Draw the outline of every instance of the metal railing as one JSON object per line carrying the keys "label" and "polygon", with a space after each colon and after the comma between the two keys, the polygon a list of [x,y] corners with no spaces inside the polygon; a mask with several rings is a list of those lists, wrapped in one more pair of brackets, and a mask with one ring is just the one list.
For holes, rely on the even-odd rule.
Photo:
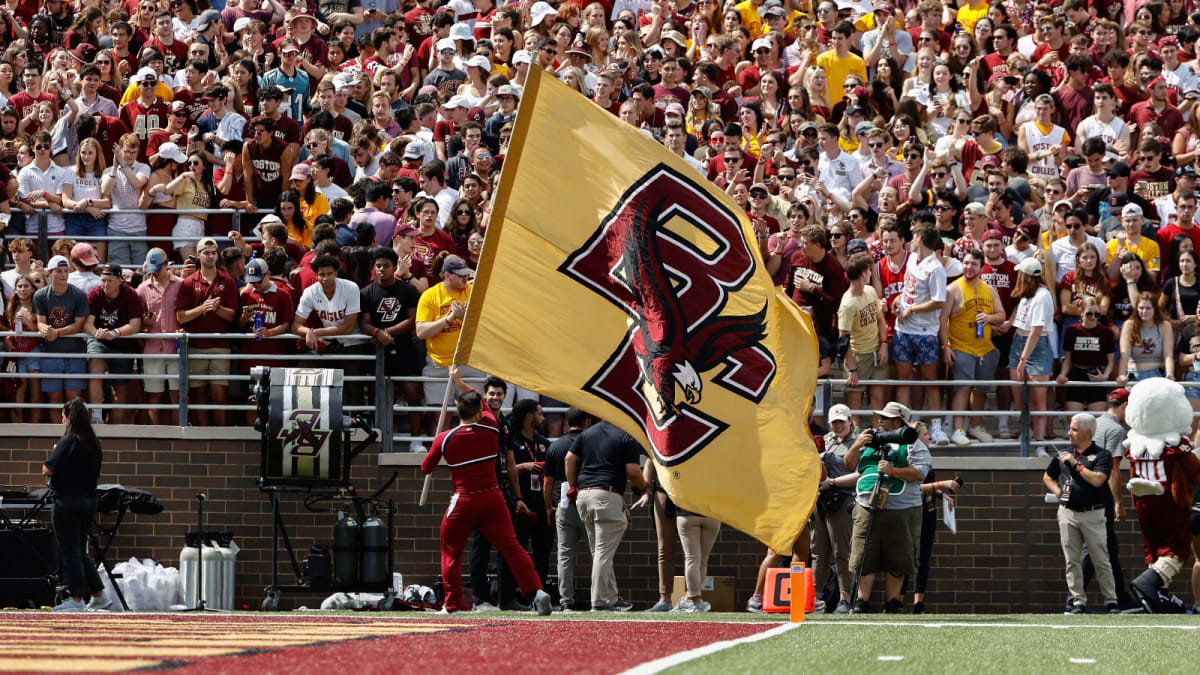
{"label": "metal railing", "polygon": [[[270,209],[258,209],[255,214],[248,214],[242,209],[181,209],[152,208],[148,209],[100,209],[103,214],[183,215],[228,215],[232,217],[231,230],[241,233],[241,223],[244,215],[258,217],[275,212]],[[32,234],[11,233],[3,235],[3,239],[34,237],[39,257],[45,259],[49,254],[51,241],[71,237],[64,232],[51,234],[48,230],[48,216],[52,212],[48,209],[35,209],[32,216],[36,223],[36,233]],[[177,239],[168,234],[163,236],[129,235],[101,236],[90,236],[85,239],[90,242],[123,241],[157,241]],[[219,240],[229,241],[227,234],[203,236]],[[244,241],[250,242],[261,241],[257,236],[244,236]]]}

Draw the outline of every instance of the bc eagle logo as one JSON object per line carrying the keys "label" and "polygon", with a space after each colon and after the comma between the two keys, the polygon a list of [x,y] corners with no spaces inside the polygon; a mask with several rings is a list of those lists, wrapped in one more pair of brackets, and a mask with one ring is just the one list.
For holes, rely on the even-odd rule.
{"label": "bc eagle logo", "polygon": [[[704,395],[704,374],[721,366],[711,382],[756,404],[764,396],[776,372],[776,361],[764,345],[767,304],[751,315],[733,316],[722,313],[730,294],[746,286],[757,268],[737,216],[691,179],[660,163],[634,183],[587,241],[558,267],[559,271],[603,296],[628,314],[628,329],[622,342],[582,389],[620,408],[644,429],[659,462],[667,466],[682,462],[716,438],[729,425],[698,407]],[[694,228],[710,242],[703,250],[668,227],[674,221],[680,228]]]}

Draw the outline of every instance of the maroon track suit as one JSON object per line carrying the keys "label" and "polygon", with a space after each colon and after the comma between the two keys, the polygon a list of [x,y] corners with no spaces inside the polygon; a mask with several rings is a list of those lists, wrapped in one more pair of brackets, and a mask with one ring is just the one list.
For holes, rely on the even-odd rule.
{"label": "maroon track suit", "polygon": [[441,524],[441,571],[446,592],[445,607],[450,612],[458,611],[463,601],[461,557],[470,532],[477,530],[503,556],[523,594],[530,594],[543,588],[529,554],[517,540],[506,504],[497,482],[495,462],[499,449],[499,432],[495,417],[484,403],[480,422],[460,425],[438,435],[422,465],[422,471],[428,475],[435,470],[443,456],[450,468],[455,490]]}

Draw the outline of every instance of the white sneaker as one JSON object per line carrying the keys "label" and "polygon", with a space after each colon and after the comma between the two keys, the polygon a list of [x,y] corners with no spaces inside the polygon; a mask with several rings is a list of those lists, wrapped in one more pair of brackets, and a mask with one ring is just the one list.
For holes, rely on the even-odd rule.
{"label": "white sneaker", "polygon": [[86,606],[87,611],[100,611],[113,612],[122,611],[121,606],[109,598],[106,593],[102,593],[100,596],[92,597],[88,602]]}
{"label": "white sneaker", "polygon": [[689,599],[685,597],[680,600],[675,608],[669,611],[673,613],[694,613],[698,611],[696,605]]}
{"label": "white sneaker", "polygon": [[1048,452],[1047,452],[1044,447],[1035,447],[1035,452],[1037,457],[1042,458],[1046,458],[1050,456]]}
{"label": "white sneaker", "polygon": [[473,610],[475,612],[481,613],[486,612],[497,612],[501,610],[494,605],[488,602],[482,602],[474,605]]}
{"label": "white sneaker", "polygon": [[428,452],[428,450],[422,442],[418,440],[413,440],[410,444],[410,453],[420,453],[424,454]]}
{"label": "white sneaker", "polygon": [[92,425],[103,424],[103,420],[102,411],[97,408],[92,408]]}
{"label": "white sneaker", "polygon": [[990,433],[986,431],[982,425],[978,425],[970,428],[967,432],[968,436],[982,443],[991,443],[995,440]]}
{"label": "white sneaker", "polygon": [[645,611],[648,612],[670,612],[673,606],[667,601],[661,598],[653,606]]}
{"label": "white sneaker", "polygon": [[711,611],[711,604],[701,599],[700,601],[693,603],[695,608],[695,613],[707,613]]}
{"label": "white sneaker", "polygon": [[967,446],[971,444],[971,440],[964,431],[961,429],[956,429],[950,438],[950,442],[958,446]]}
{"label": "white sneaker", "polygon": [[932,440],[935,445],[948,445],[950,442],[949,438],[942,429],[940,421],[935,419],[932,423],[931,432],[931,436]]}
{"label": "white sneaker", "polygon": [[552,611],[552,604],[551,597],[543,590],[539,589],[535,594],[532,604],[534,609],[539,616],[549,616]]}
{"label": "white sneaker", "polygon": [[81,601],[68,597],[65,601],[53,607],[51,611],[58,612],[81,612],[86,610],[86,605]]}

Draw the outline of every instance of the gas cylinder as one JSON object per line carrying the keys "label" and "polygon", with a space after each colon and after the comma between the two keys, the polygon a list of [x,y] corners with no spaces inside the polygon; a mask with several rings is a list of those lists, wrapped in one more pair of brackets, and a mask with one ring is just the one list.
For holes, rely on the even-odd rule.
{"label": "gas cylinder", "polygon": [[334,530],[333,549],[335,584],[352,585],[359,583],[359,569],[361,529],[356,520],[350,515],[339,511],[339,518]]}
{"label": "gas cylinder", "polygon": [[365,520],[362,526],[362,548],[361,579],[364,584],[383,585],[389,582],[387,559],[388,544],[387,527],[386,522],[377,515],[373,515]]}

